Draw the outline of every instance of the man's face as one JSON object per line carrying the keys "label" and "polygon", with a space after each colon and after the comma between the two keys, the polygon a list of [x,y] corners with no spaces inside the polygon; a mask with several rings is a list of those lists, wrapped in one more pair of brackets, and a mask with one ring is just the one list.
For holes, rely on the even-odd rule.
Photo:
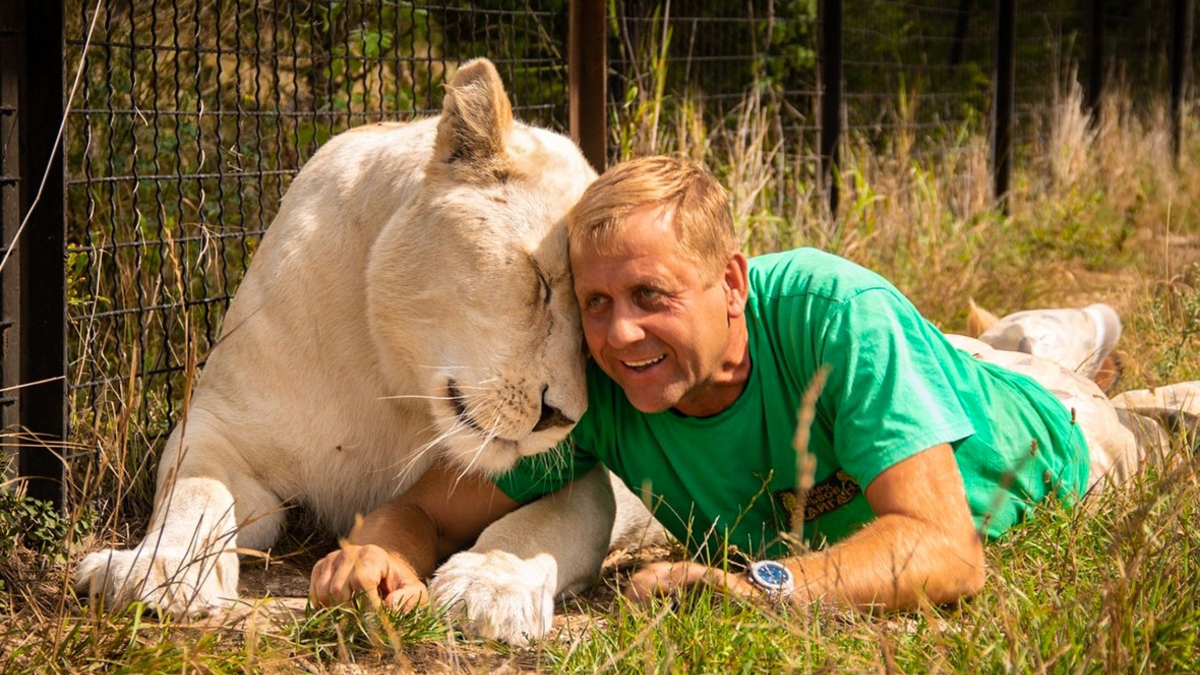
{"label": "man's face", "polygon": [[633,212],[619,229],[612,250],[602,252],[590,245],[573,246],[570,253],[575,292],[581,308],[583,330],[590,353],[602,369],[621,386],[633,406],[643,412],[658,412],[673,408],[693,416],[713,415],[731,405],[742,390],[749,368],[742,311],[745,300],[745,257],[734,255],[721,278],[706,282],[696,262],[680,251],[670,211],[663,207],[652,207]]}

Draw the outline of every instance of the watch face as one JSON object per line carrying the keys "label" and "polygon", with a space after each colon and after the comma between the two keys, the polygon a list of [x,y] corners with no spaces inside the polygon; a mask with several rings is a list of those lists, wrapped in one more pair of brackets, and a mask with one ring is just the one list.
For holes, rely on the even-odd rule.
{"label": "watch face", "polygon": [[783,565],[775,561],[760,561],[752,564],[750,571],[755,582],[766,588],[781,588],[787,585],[791,578],[790,571]]}

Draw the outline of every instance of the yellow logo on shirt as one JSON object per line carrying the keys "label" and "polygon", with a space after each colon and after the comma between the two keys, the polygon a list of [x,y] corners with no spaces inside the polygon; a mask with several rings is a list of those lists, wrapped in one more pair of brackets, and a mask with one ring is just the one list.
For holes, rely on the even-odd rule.
{"label": "yellow logo on shirt", "polygon": [[[833,474],[815,485],[807,493],[804,506],[804,517],[806,522],[811,522],[849,503],[862,492],[857,482],[845,471],[840,469]],[[784,490],[774,494],[787,521],[787,528],[791,527],[791,514],[795,512],[797,498],[794,490]]]}

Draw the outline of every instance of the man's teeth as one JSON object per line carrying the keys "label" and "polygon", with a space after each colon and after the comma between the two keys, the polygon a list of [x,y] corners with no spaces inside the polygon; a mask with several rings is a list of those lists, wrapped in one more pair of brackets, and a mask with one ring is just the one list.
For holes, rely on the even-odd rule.
{"label": "man's teeth", "polygon": [[624,361],[625,365],[634,368],[638,368],[652,365],[664,359],[666,355],[659,355],[659,356],[642,361]]}

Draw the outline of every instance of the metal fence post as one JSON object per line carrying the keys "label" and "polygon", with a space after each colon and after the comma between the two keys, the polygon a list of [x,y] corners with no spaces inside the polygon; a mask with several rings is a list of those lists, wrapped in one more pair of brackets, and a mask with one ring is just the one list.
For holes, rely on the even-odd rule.
{"label": "metal fence post", "polygon": [[607,132],[606,128],[607,98],[606,88],[607,68],[606,46],[607,41],[606,4],[605,0],[571,0],[568,39],[569,63],[569,121],[571,137],[580,147],[584,155],[599,173],[605,171],[607,160]]}
{"label": "metal fence post", "polygon": [[1175,0],[1173,4],[1171,57],[1170,68],[1171,143],[1173,161],[1177,166],[1181,149],[1182,108],[1186,89],[1189,83],[1193,36],[1194,0]]}
{"label": "metal fence post", "polygon": [[840,164],[840,143],[842,116],[843,84],[843,0],[823,0],[820,7],[820,33],[818,42],[821,86],[820,143],[821,173],[823,187],[827,189],[831,216],[836,217],[838,206],[838,168]]}
{"label": "metal fence post", "polygon": [[[61,148],[56,150],[58,129],[64,113],[63,68],[63,3],[38,0],[9,0],[0,4],[0,123],[4,169],[0,177],[0,214],[3,218],[4,248],[14,248],[3,269],[3,386],[13,402],[4,406],[4,430],[8,447],[17,446],[19,475],[27,480],[27,495],[61,504],[63,467],[60,456],[66,431],[66,373],[65,216],[63,157]],[[25,218],[19,240],[13,242]]]}
{"label": "metal fence post", "polygon": [[1105,0],[1091,0],[1090,4],[1088,36],[1088,73],[1085,105],[1089,112],[1091,125],[1094,127],[1098,124],[1101,112],[1100,108],[1104,82],[1104,16]]}
{"label": "metal fence post", "polygon": [[995,197],[1001,209],[1007,213],[1007,200],[1010,183],[1013,148],[1013,115],[1015,72],[1015,0],[996,0],[995,9],[996,40],[994,62],[991,153]]}
{"label": "metal fence post", "polygon": [[962,64],[964,56],[966,40],[969,27],[972,0],[960,0],[955,20],[954,32],[948,62],[952,66],[957,66]]}
{"label": "metal fence post", "polygon": [[[20,162],[19,143],[9,140],[18,138],[18,73],[16,69],[23,49],[17,38],[21,33],[16,14],[19,8],[16,3],[0,3],[0,219],[3,229],[0,244],[0,257],[8,257],[0,274],[0,350],[3,356],[0,365],[0,427],[6,434],[18,428],[20,423],[20,400],[18,387],[20,383],[20,335],[17,328],[20,304],[20,270],[21,258],[19,249],[9,251],[21,219],[19,190]],[[0,451],[0,481],[11,479],[15,470],[15,454],[6,448]]]}

